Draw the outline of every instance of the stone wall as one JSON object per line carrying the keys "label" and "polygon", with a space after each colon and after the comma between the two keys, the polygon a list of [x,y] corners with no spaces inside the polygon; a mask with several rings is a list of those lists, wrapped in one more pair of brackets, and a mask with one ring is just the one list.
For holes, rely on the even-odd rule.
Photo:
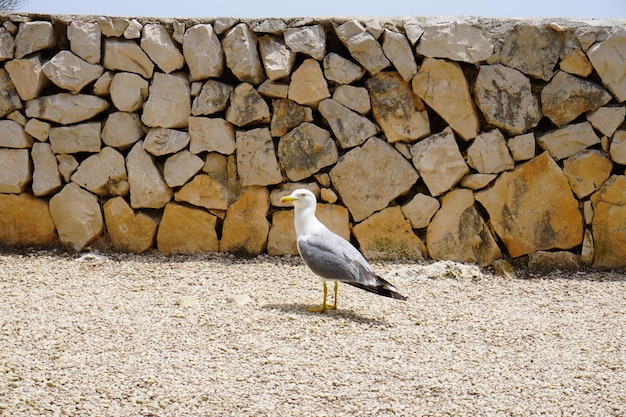
{"label": "stone wall", "polygon": [[3,246],[64,245],[79,251],[96,242],[124,251],[141,252],[154,248],[166,254],[212,251],[275,255],[296,253],[292,211],[278,200],[297,186],[310,188],[319,196],[318,216],[334,230],[355,242],[369,259],[395,257],[446,259],[489,265],[499,258],[557,254],[601,269],[626,266],[626,106],[626,29],[623,21],[511,20],[473,18],[321,19],[139,19],[79,16],[0,15],[0,242]]}

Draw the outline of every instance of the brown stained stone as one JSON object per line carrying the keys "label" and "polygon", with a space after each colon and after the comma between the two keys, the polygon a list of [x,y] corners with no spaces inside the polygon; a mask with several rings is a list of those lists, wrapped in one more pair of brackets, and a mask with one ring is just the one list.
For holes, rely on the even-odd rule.
{"label": "brown stained stone", "polygon": [[0,194],[0,246],[17,246],[46,245],[51,244],[55,241],[56,237],[55,227],[48,208],[48,203],[46,200],[37,198],[27,194]]}
{"label": "brown stained stone", "polygon": [[217,218],[204,210],[187,207],[174,203],[168,203],[165,208],[157,233],[157,247],[159,252],[167,255],[172,254],[193,254],[207,252],[216,252],[218,249],[218,241],[215,229]]}
{"label": "brown stained stone", "polygon": [[157,229],[157,222],[150,216],[140,211],[136,212],[130,207],[123,197],[116,197],[107,201],[103,206],[104,217],[108,236],[112,245],[117,249],[121,251],[133,253],[142,253],[153,247]]}
{"label": "brown stained stone", "polygon": [[270,226],[267,217],[270,202],[269,195],[269,191],[264,187],[248,187],[243,189],[239,199],[229,206],[225,217],[219,249],[222,252],[236,253],[250,255],[257,255],[261,253],[266,249],[269,230]]}
{"label": "brown stained stone", "polygon": [[610,269],[623,267],[626,254],[626,175],[612,175],[598,191],[591,196],[594,212],[592,224],[594,247],[593,267]]}

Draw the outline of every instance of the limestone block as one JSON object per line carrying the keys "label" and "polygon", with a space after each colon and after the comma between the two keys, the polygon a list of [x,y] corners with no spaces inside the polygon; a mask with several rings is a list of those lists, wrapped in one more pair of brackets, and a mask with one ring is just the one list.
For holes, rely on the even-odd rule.
{"label": "limestone block", "polygon": [[141,75],[144,79],[149,79],[153,76],[154,65],[148,56],[135,41],[118,39],[106,38],[104,44],[104,51],[103,64],[104,68],[113,71],[119,71],[135,73]]}
{"label": "limestone block", "polygon": [[0,67],[0,91],[4,92],[0,96],[0,118],[14,111],[22,108],[22,104],[17,91],[6,70]]}
{"label": "limestone block", "polygon": [[231,123],[221,118],[195,117],[189,117],[189,124],[190,148],[191,153],[196,154],[206,151],[211,152],[218,152],[225,155],[232,154],[235,150],[235,132]]}
{"label": "limestone block", "polygon": [[604,135],[609,137],[612,136],[617,129],[624,121],[626,114],[626,107],[601,107],[594,111],[586,114],[586,117],[593,127]]}
{"label": "limestone block", "polygon": [[18,194],[24,191],[32,178],[32,171],[30,158],[28,149],[4,149],[0,148],[0,166],[3,168],[0,171],[0,193],[9,193]]}
{"label": "limestone block", "polygon": [[385,55],[381,46],[376,39],[361,23],[356,20],[351,20],[335,28],[335,30],[340,40],[348,50],[353,58],[367,70],[372,75],[376,75],[391,64]]}
{"label": "limestone block", "polygon": [[56,238],[55,227],[48,208],[48,202],[43,199],[36,198],[29,194],[25,193],[23,194],[0,194],[0,234],[0,245],[5,246],[18,246],[49,245],[53,243]]}
{"label": "limestone block", "polygon": [[570,74],[582,77],[586,77],[590,75],[593,69],[593,66],[583,51],[576,48],[566,48],[559,64],[560,69]]}
{"label": "limestone block", "polygon": [[474,95],[478,106],[489,123],[513,135],[519,135],[536,126],[542,117],[541,109],[538,98],[532,93],[530,80],[517,70],[498,64],[481,66],[474,87]]}
{"label": "limestone block", "polygon": [[219,246],[220,252],[226,252],[244,254],[255,256],[263,252],[267,247],[267,240],[270,226],[267,217],[269,209],[269,191],[264,187],[247,187],[243,189],[239,199],[229,206],[224,221],[221,240]]}
{"label": "limestone block", "polygon": [[379,212],[375,213],[360,223],[354,226],[353,233],[359,244],[360,250],[367,259],[401,259],[422,260],[425,258],[426,248],[419,238],[414,234],[410,223],[403,215],[400,207],[396,206],[383,209]]}
{"label": "limestone block", "polygon": [[402,213],[410,223],[413,229],[425,228],[429,223],[432,217],[440,207],[440,204],[438,200],[434,198],[421,193],[418,193],[407,203],[401,207]]}
{"label": "limestone block", "polygon": [[74,93],[78,93],[87,85],[99,78],[103,72],[103,66],[88,63],[69,51],[63,50],[58,53],[50,60],[42,66],[42,70],[46,77],[59,87]]}
{"label": "limestone block", "polygon": [[461,67],[458,63],[440,59],[425,58],[417,74],[413,79],[412,84],[413,91],[436,112],[465,140],[470,140],[476,136],[480,128],[478,114],[469,90],[469,85]]}
{"label": "limestone block", "polygon": [[338,85],[332,95],[332,99],[344,106],[360,114],[366,114],[370,112],[371,108],[371,104],[369,94],[366,88],[348,85]]}
{"label": "limestone block", "polygon": [[188,118],[191,113],[191,103],[190,86],[187,76],[182,73],[165,74],[161,73],[155,73],[149,88],[149,96],[143,108],[142,120],[145,125],[152,127],[179,128],[187,127],[188,123]]}
{"label": "limestone block", "polygon": [[26,102],[25,110],[27,117],[43,119],[64,125],[75,124],[92,118],[109,108],[109,103],[102,98],[90,95],[80,94],[59,93],[57,94],[33,99]]}
{"label": "limestone block", "polygon": [[194,98],[192,108],[192,116],[209,115],[225,110],[228,106],[230,96],[234,89],[234,87],[216,80],[207,80],[204,84],[199,94]]}
{"label": "limestone block", "polygon": [[139,110],[148,96],[148,81],[136,74],[125,72],[115,73],[111,81],[110,90],[111,100],[117,109],[128,112],[133,112]]}
{"label": "limestone block", "polygon": [[189,68],[190,78],[191,82],[213,77],[218,78],[222,76],[224,65],[224,52],[215,32],[211,24],[199,24],[193,26],[186,31],[183,38],[183,52],[185,60]]}
{"label": "limestone block", "polygon": [[169,187],[178,187],[187,183],[194,175],[200,171],[204,164],[203,160],[185,149],[167,158],[164,165],[164,178]]}
{"label": "limestone block", "polygon": [[270,81],[271,80],[266,80],[256,89],[262,96],[270,99],[287,98],[288,96],[289,85]]}
{"label": "limestone block", "polygon": [[181,68],[185,63],[183,55],[178,48],[167,29],[162,24],[148,24],[144,26],[141,38],[140,45],[154,63],[164,72],[168,74]]}
{"label": "limestone block", "polygon": [[320,61],[324,58],[326,47],[326,35],[323,26],[319,25],[312,25],[284,29],[283,33],[286,46],[295,53],[299,52],[309,56],[316,60]]}
{"label": "limestone block", "polygon": [[9,75],[21,99],[25,101],[38,97],[41,92],[48,82],[46,75],[44,74],[39,54],[29,58],[19,59],[10,61],[5,64],[5,68]]}
{"label": "limestone block", "polygon": [[397,72],[383,72],[368,79],[365,84],[370,93],[372,113],[376,121],[383,131],[389,143],[400,142],[411,142],[429,135],[430,127],[428,116],[425,108],[420,98],[414,94],[409,84],[405,82]]}
{"label": "limestone block", "polygon": [[542,79],[546,81],[550,80],[558,63],[563,46],[564,38],[563,33],[554,31],[546,26],[542,27],[526,24],[517,24],[513,28],[505,40],[500,51],[500,57],[502,64],[510,68],[516,69],[523,73],[528,75],[533,78]]}
{"label": "limestone block", "polygon": [[572,190],[580,200],[581,199],[595,192],[610,176],[613,165],[611,161],[607,155],[601,151],[597,150],[584,150],[564,160],[563,167],[563,172],[566,176],[571,186]]}
{"label": "limestone block", "polygon": [[504,137],[498,129],[494,129],[487,132],[480,133],[467,150],[467,163],[474,168],[480,173],[495,174],[515,168],[515,162],[511,156]]}
{"label": "limestone block", "polygon": [[569,249],[582,243],[583,227],[582,215],[578,207],[578,203],[571,190],[566,177],[547,151],[531,160],[520,165],[513,170],[502,173],[491,187],[476,194],[476,198],[488,212],[491,225],[506,247],[511,257],[517,257],[540,250],[561,249]]}
{"label": "limestone block", "polygon": [[152,157],[144,150],[142,141],[138,141],[133,147],[126,157],[126,165],[128,176],[128,181],[130,188],[130,205],[134,208],[162,208],[171,200],[172,192],[165,182]]}
{"label": "limestone block", "polygon": [[373,137],[366,142],[363,146],[352,149],[342,157],[329,173],[335,189],[350,212],[354,221],[359,222],[371,215],[371,214],[388,206],[390,202],[410,189],[419,177],[416,171],[407,160],[390,145],[380,139]]}
{"label": "limestone block", "polygon": [[128,19],[119,17],[112,17],[102,16],[97,19],[97,21],[103,35],[107,37],[121,37],[130,23]]}
{"label": "limestone block", "polygon": [[564,251],[557,251],[553,252],[543,251],[538,251],[528,255],[528,269],[545,269],[578,270],[580,267],[580,257],[572,252]]}
{"label": "limestone block", "polygon": [[177,192],[174,197],[176,201],[186,202],[195,206],[202,207],[208,209],[226,210],[228,206],[228,191],[224,185],[209,175],[199,174],[194,177]]}
{"label": "limestone block", "polygon": [[411,147],[412,161],[414,166],[422,177],[432,196],[438,196],[449,190],[465,176],[469,172],[469,168],[460,152],[451,129],[448,127],[440,133],[432,135],[425,139],[415,144]]}
{"label": "limestone block", "polygon": [[461,262],[476,263],[483,267],[491,264],[497,259],[501,257],[501,252],[488,227],[476,209],[473,191],[464,189],[455,189],[441,198],[441,208],[434,216],[427,229],[426,242],[430,257],[437,260],[450,260]]}
{"label": "limestone block", "polygon": [[624,226],[626,222],[626,175],[612,175],[598,191],[591,196],[594,212],[592,226],[594,245],[594,253],[593,268],[622,268],[626,257],[626,230]]}
{"label": "limestone block", "polygon": [[131,146],[144,136],[143,124],[141,122],[140,117],[136,113],[122,112],[115,112],[109,114],[102,130],[102,141],[107,145],[122,150]]}
{"label": "limestone block", "polygon": [[260,53],[265,70],[265,72],[270,80],[276,80],[287,77],[290,75],[296,57],[296,53],[288,48],[282,39],[272,35],[264,35],[258,39]]}
{"label": "limestone block", "polygon": [[272,137],[281,137],[297,126],[304,122],[313,122],[313,113],[311,108],[300,105],[289,99],[276,99],[272,101],[272,114],[270,127]]}
{"label": "limestone block", "polygon": [[164,213],[159,226],[157,234],[157,247],[159,252],[166,255],[179,254],[193,254],[207,252],[216,252],[218,249],[218,241],[215,229],[217,218],[203,210],[194,208],[187,207],[174,203],[170,203],[165,206]]}
{"label": "limestone block", "polygon": [[626,30],[622,29],[616,31],[605,40],[594,45],[586,52],[593,66],[601,78],[603,83],[620,103],[626,101]]}
{"label": "limestone block", "polygon": [[140,22],[135,19],[131,19],[128,25],[124,31],[123,36],[126,39],[137,39],[141,37],[143,26]]}
{"label": "limestone block", "polygon": [[96,81],[93,86],[93,94],[99,96],[105,96],[110,94],[110,88],[111,84],[114,74],[110,71],[105,71]]}
{"label": "limestone block", "polygon": [[146,214],[141,212],[135,212],[122,197],[115,197],[107,201],[103,206],[104,218],[108,237],[111,243],[116,249],[124,252],[137,253],[142,253],[152,248],[155,239],[157,228],[157,223],[153,218]]}
{"label": "limestone block", "polygon": [[560,70],[542,90],[541,95],[541,102],[544,115],[548,117],[555,124],[560,127],[572,121],[581,114],[586,112],[595,110],[611,101],[611,95],[603,89],[592,82],[578,78]]}
{"label": "limestone block", "polygon": [[58,163],[58,170],[63,179],[67,183],[71,181],[71,177],[76,170],[78,168],[79,164],[73,155],[65,154],[60,154],[56,156]]}
{"label": "limestone block", "polygon": [[102,32],[98,23],[73,20],[67,28],[67,37],[70,42],[70,48],[73,53],[89,63],[94,64],[100,63],[101,55],[101,42]]}
{"label": "limestone block", "polygon": [[302,105],[316,107],[320,101],[330,97],[330,94],[326,80],[325,80],[319,63],[313,59],[307,59],[296,69],[292,75],[288,93],[288,98]]}
{"label": "limestone block", "polygon": [[497,174],[482,174],[479,173],[475,174],[469,174],[462,178],[460,182],[461,186],[473,190],[478,190],[484,188],[492,182],[497,176]]}
{"label": "limestone block", "polygon": [[36,119],[30,119],[24,127],[25,132],[34,138],[40,141],[45,142],[48,138],[49,133],[51,126],[50,124]]}
{"label": "limestone block", "polygon": [[31,153],[32,163],[33,161],[32,191],[35,196],[43,196],[51,194],[61,188],[61,178],[58,169],[58,163],[49,143],[38,143],[33,144]]}
{"label": "limestone block", "polygon": [[227,66],[232,72],[238,80],[252,84],[256,86],[266,79],[257,50],[257,37],[248,27],[245,23],[240,23],[227,32],[222,41]]}
{"label": "limestone block", "polygon": [[127,175],[124,158],[118,151],[111,147],[104,147],[100,152],[89,157],[82,161],[75,173],[71,176],[71,180],[82,187],[99,196],[123,196],[128,194],[129,190],[129,184],[127,180]]}
{"label": "limestone block", "polygon": [[0,61],[10,60],[14,58],[15,44],[14,38],[10,32],[3,27],[0,30]]}
{"label": "limestone block", "polygon": [[237,171],[244,187],[256,185],[266,185],[277,184],[283,181],[282,175],[279,167],[269,129],[265,128],[258,128],[246,131],[236,131],[236,139]]}
{"label": "limestone block", "polygon": [[413,17],[403,22],[403,28],[408,39],[411,45],[415,45],[424,33],[424,29],[422,28],[418,19]]}
{"label": "limestone block", "polygon": [[312,123],[305,122],[292,130],[281,138],[278,145],[278,157],[283,170],[290,181],[298,181],[309,177],[323,168],[332,165],[337,162],[339,156],[336,144],[328,131],[321,128]]}
{"label": "limestone block", "polygon": [[65,245],[72,247],[76,252],[80,251],[103,232],[103,220],[98,199],[95,195],[83,189],[75,183],[69,183],[58,193],[53,196],[49,202],[49,206],[50,214],[56,227],[59,237],[60,242]]}
{"label": "limestone block", "polygon": [[324,72],[327,79],[338,84],[350,84],[360,79],[365,73],[365,69],[349,60],[334,52],[324,56],[323,64]]}
{"label": "limestone block", "polygon": [[626,130],[619,130],[615,132],[610,148],[610,153],[611,159],[615,162],[619,164],[626,165]]}
{"label": "limestone block", "polygon": [[12,120],[0,120],[0,147],[9,148],[30,148],[33,144],[33,139],[20,124]]}
{"label": "limestone block", "polygon": [[54,127],[50,129],[49,138],[52,150],[56,154],[70,154],[84,152],[88,152],[92,153],[99,152],[101,147],[101,124],[98,122],[90,122],[69,126]]}
{"label": "limestone block", "polygon": [[493,54],[494,48],[493,40],[480,28],[468,23],[452,21],[453,22],[430,25],[424,27],[424,31],[419,40],[416,47],[416,52],[421,55],[428,57],[439,58],[446,58],[451,60],[472,63],[476,63],[487,60]]}
{"label": "limestone block", "polygon": [[226,109],[226,120],[236,126],[241,127],[252,124],[265,123],[270,123],[270,114],[268,105],[258,92],[254,88],[250,83],[241,83],[235,88],[231,94],[230,101],[231,105]]}
{"label": "limestone block", "polygon": [[591,230],[585,229],[582,247],[581,249],[580,260],[584,265],[591,265],[593,261],[594,253],[594,248],[593,235]]}
{"label": "limestone block", "polygon": [[15,38],[15,58],[20,59],[34,52],[35,52],[52,48],[56,45],[53,24],[47,21],[31,21],[20,23],[18,32]]}
{"label": "limestone block", "polygon": [[551,156],[558,160],[571,156],[589,147],[600,143],[600,140],[593,130],[592,125],[588,122],[569,125],[546,133],[537,137],[537,141],[543,149],[549,151]]}
{"label": "limestone block", "polygon": [[265,18],[251,22],[251,28],[253,32],[257,33],[261,33],[280,34],[286,29],[287,25],[284,19],[269,19]]}
{"label": "limestone block", "polygon": [[151,128],[147,134],[143,146],[146,151],[155,156],[161,156],[169,154],[173,154],[185,148],[190,142],[190,136],[188,132],[173,129],[163,128]]}
{"label": "limestone block", "polygon": [[409,82],[417,72],[417,65],[409,42],[403,34],[386,29],[385,29],[382,47],[385,55],[392,63],[405,82]]}
{"label": "limestone block", "polygon": [[531,159],[535,156],[535,137],[533,132],[525,134],[518,135],[508,139],[507,144],[509,148],[511,155],[515,161],[523,161]]}
{"label": "limestone block", "polygon": [[224,33],[235,25],[240,20],[232,17],[217,17],[215,20],[214,24],[216,34],[220,35]]}
{"label": "limestone block", "polygon": [[186,24],[185,22],[181,22],[177,20],[173,20],[172,23],[172,36],[173,40],[177,42],[178,44],[182,45],[184,40],[184,35],[186,28]]}
{"label": "limestone block", "polygon": [[331,99],[325,99],[319,103],[319,111],[329,125],[335,136],[340,147],[345,149],[360,145],[368,139],[378,133],[376,125],[367,118],[353,111]]}
{"label": "limestone block", "polygon": [[331,189],[329,188],[322,188],[320,191],[320,197],[321,201],[326,202],[332,204],[336,203],[338,199],[338,195]]}

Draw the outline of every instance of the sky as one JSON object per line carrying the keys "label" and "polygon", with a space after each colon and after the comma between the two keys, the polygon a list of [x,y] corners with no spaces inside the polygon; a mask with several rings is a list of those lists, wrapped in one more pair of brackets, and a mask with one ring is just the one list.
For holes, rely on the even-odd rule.
{"label": "sky", "polygon": [[282,1],[260,0],[111,0],[94,1],[74,0],[24,0],[26,4],[17,11],[53,14],[81,14],[138,17],[198,17],[207,18],[224,16],[244,18],[285,17],[338,17],[371,16],[385,17],[394,16],[469,16],[521,18],[532,17],[549,17],[619,19],[626,19],[626,1],[622,0],[481,0],[474,1],[464,0],[431,0],[427,1],[405,0],[362,0],[358,1],[332,0],[298,0]]}

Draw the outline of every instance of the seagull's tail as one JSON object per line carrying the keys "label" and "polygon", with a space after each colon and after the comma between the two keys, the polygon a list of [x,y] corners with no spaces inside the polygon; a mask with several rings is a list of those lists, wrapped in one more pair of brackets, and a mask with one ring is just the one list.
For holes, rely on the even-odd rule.
{"label": "seagull's tail", "polygon": [[403,301],[406,301],[408,298],[397,292],[393,286],[388,282],[382,278],[377,276],[377,283],[373,286],[369,285],[365,285],[357,282],[346,282],[346,283],[361,289],[383,296]]}

